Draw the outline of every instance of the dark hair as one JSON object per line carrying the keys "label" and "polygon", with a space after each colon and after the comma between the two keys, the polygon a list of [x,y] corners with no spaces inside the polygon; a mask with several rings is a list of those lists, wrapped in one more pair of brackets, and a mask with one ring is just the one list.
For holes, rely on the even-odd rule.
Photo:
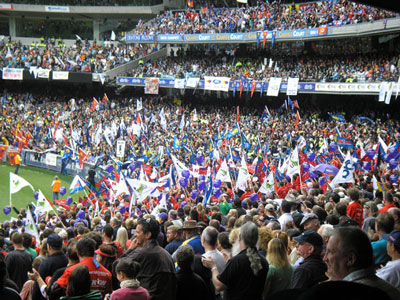
{"label": "dark hair", "polygon": [[386,212],[385,213],[379,214],[376,218],[375,220],[376,224],[378,230],[388,234],[393,230],[394,226],[394,219],[392,215]]}
{"label": "dark hair", "polygon": [[328,215],[326,218],[326,223],[328,224],[335,225],[339,224],[339,220],[338,216],[334,215],[336,214],[330,214],[332,215]]}
{"label": "dark hair", "polygon": [[336,211],[337,212],[339,216],[346,216],[347,214],[347,205],[345,203],[341,202],[342,203],[338,203],[335,207]]}
{"label": "dark hair", "polygon": [[332,192],[329,197],[330,198],[332,198],[333,202],[337,204],[338,202],[339,204],[340,198],[340,197],[338,193],[334,192]]}
{"label": "dark hair", "polygon": [[77,246],[78,240],[74,239],[72,239],[68,241],[66,252],[69,259],[75,261],[79,261],[79,258],[77,252]]}
{"label": "dark hair", "polygon": [[23,235],[20,233],[16,232],[13,234],[11,239],[14,244],[22,244],[23,242]]}
{"label": "dark hair", "polygon": [[159,225],[155,220],[151,218],[146,218],[148,219],[141,219],[138,221],[138,225],[140,224],[142,227],[143,233],[146,234],[150,231],[151,235],[150,239],[156,239],[158,236],[160,230]]}
{"label": "dark hair", "polygon": [[178,265],[181,269],[188,270],[190,269],[192,264],[194,260],[194,252],[193,248],[189,245],[183,245],[178,248],[176,255],[176,261]]}
{"label": "dark hair", "polygon": [[117,249],[112,245],[106,244],[102,244],[99,249],[101,251],[106,254],[110,255],[110,257],[106,256],[100,254],[102,258],[101,263],[103,266],[111,272],[112,270],[112,265],[113,263],[116,259],[117,253]]}
{"label": "dark hair", "polygon": [[234,200],[234,204],[235,208],[237,208],[241,207],[241,199],[238,197],[237,196]]}
{"label": "dark hair", "polygon": [[78,241],[77,246],[77,251],[80,257],[92,257],[94,256],[95,246],[96,244],[94,240],[90,238],[86,237],[83,237]]}
{"label": "dark hair", "polygon": [[231,249],[232,247],[232,246],[229,241],[229,232],[223,232],[218,235],[218,240],[223,249]]}
{"label": "dark hair", "polygon": [[71,297],[84,295],[89,293],[91,289],[91,284],[92,282],[88,267],[85,265],[80,265],[76,267],[75,267],[73,271],[71,273],[68,280],[67,291],[68,296]]}
{"label": "dark hair", "polygon": [[356,260],[353,266],[356,270],[365,269],[370,267],[374,265],[374,258],[371,243],[366,233],[359,228],[360,227],[351,226],[349,227],[339,227],[334,230],[334,235],[338,237],[340,241],[339,246],[342,256],[349,255],[352,253],[354,254]]}
{"label": "dark hair", "polygon": [[286,200],[283,200],[281,206],[283,212],[286,213],[290,213],[292,205],[293,205],[293,203]]}
{"label": "dark hair", "polygon": [[108,238],[112,238],[114,231],[113,227],[109,224],[105,225],[103,228],[103,232]]}
{"label": "dark hair", "polygon": [[124,257],[124,258],[119,259],[117,264],[116,267],[116,273],[121,272],[125,274],[125,276],[131,279],[136,279],[137,275],[141,269],[141,264],[128,257]]}
{"label": "dark hair", "polygon": [[23,244],[24,248],[31,248],[32,244],[32,235],[31,235],[28,233],[23,233]]}
{"label": "dark hair", "polygon": [[384,196],[385,200],[390,203],[393,203],[393,196],[392,194],[388,192],[389,193],[385,193]]}
{"label": "dark hair", "polygon": [[358,189],[359,188],[352,187],[347,190],[347,194],[348,194],[351,200],[359,202],[357,201],[359,201],[359,197],[360,193]]}
{"label": "dark hair", "polygon": [[98,249],[102,243],[103,242],[102,239],[101,235],[98,232],[92,231],[90,232],[86,234],[85,233],[85,237],[87,237],[93,239],[96,243],[96,249]]}

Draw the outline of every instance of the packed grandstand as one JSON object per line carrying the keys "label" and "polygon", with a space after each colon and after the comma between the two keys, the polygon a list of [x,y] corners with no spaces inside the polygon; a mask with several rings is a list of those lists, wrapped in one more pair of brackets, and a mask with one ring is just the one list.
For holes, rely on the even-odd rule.
{"label": "packed grandstand", "polygon": [[[349,1],[244,1],[187,1],[184,5],[147,1],[32,1],[20,0],[0,7],[16,13],[0,41],[1,92],[0,135],[0,170],[1,174],[0,197],[2,205],[0,236],[0,295],[8,299],[275,299],[279,297],[310,299],[323,292],[339,297],[343,291],[355,291],[364,296],[400,299],[400,171],[400,109],[398,97],[400,90],[400,25],[398,12]],[[80,30],[90,21],[76,14],[72,20],[58,20],[60,13],[77,11],[87,6],[95,8],[92,17],[104,7],[112,6],[103,27],[93,24],[93,39],[82,38]],[[132,23],[131,19],[113,21],[127,6],[163,5],[162,13],[137,17],[134,28],[118,32],[118,26]],[[43,183],[47,191],[30,184],[27,169],[51,174],[54,180]],[[21,8],[38,12],[43,7],[43,20],[19,18]],[[60,34],[46,33],[46,24],[53,24]],[[67,185],[58,177],[70,175],[73,183]],[[66,21],[73,25],[63,37],[62,29]],[[30,199],[16,197],[27,190]],[[34,32],[41,36],[21,36]]]}

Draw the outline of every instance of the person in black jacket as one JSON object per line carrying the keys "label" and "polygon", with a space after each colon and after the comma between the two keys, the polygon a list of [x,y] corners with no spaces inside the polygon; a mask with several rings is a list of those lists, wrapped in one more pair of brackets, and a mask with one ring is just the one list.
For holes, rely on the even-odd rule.
{"label": "person in black jacket", "polygon": [[304,231],[300,236],[294,237],[298,254],[304,258],[304,260],[295,270],[292,276],[291,285],[292,288],[309,288],[320,282],[327,280],[325,273],[327,270],[327,266],[323,261],[321,257],[322,248],[323,244],[323,240],[321,236],[314,231]]}
{"label": "person in black jacket", "polygon": [[177,292],[176,299],[179,300],[190,299],[197,300],[208,300],[212,299],[210,292],[206,284],[202,278],[198,274],[194,273],[192,269],[192,265],[194,258],[194,252],[193,248],[189,245],[182,245],[178,250],[176,254],[176,258],[179,269],[176,274],[177,282]]}

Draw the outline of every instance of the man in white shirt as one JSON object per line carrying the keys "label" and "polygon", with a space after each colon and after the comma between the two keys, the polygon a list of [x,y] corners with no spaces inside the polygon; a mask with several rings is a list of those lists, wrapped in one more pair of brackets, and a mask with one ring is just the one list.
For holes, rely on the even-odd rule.
{"label": "man in white shirt", "polygon": [[381,237],[387,241],[387,251],[388,255],[393,259],[390,261],[384,267],[379,270],[376,275],[382,279],[388,282],[398,289],[400,289],[400,230],[395,230],[390,233]]}
{"label": "man in white shirt", "polygon": [[286,200],[283,200],[281,204],[280,211],[281,209],[281,215],[278,220],[281,226],[281,230],[285,230],[286,223],[289,221],[293,221],[293,218],[291,213],[291,209],[293,205],[295,205],[294,203]]}
{"label": "man in white shirt", "polygon": [[218,231],[213,227],[211,226],[207,226],[203,231],[201,237],[201,243],[205,250],[203,257],[207,258],[207,259],[211,257],[215,263],[219,273],[220,273],[224,270],[225,266],[225,261],[223,255],[220,251],[217,250]]}

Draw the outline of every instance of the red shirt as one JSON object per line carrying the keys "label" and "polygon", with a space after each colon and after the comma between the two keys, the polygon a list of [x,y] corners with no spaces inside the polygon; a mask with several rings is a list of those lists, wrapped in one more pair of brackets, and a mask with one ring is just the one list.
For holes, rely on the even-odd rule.
{"label": "red shirt", "polygon": [[381,209],[379,212],[381,214],[386,212],[391,208],[393,207],[396,208],[396,205],[392,203],[389,203],[387,204],[382,208]]}
{"label": "red shirt", "polygon": [[63,274],[56,282],[58,284],[63,288],[66,289],[68,282],[69,277],[74,268],[81,265],[85,265],[88,267],[92,282],[91,286],[91,290],[97,290],[101,292],[104,297],[108,293],[112,293],[112,276],[110,272],[104,267],[100,263],[96,266],[93,261],[93,258],[86,258],[74,265],[67,268]]}
{"label": "red shirt", "polygon": [[360,224],[360,228],[363,224],[363,209],[360,203],[353,201],[352,204],[351,202],[347,208],[347,215],[352,219],[356,221]]}

